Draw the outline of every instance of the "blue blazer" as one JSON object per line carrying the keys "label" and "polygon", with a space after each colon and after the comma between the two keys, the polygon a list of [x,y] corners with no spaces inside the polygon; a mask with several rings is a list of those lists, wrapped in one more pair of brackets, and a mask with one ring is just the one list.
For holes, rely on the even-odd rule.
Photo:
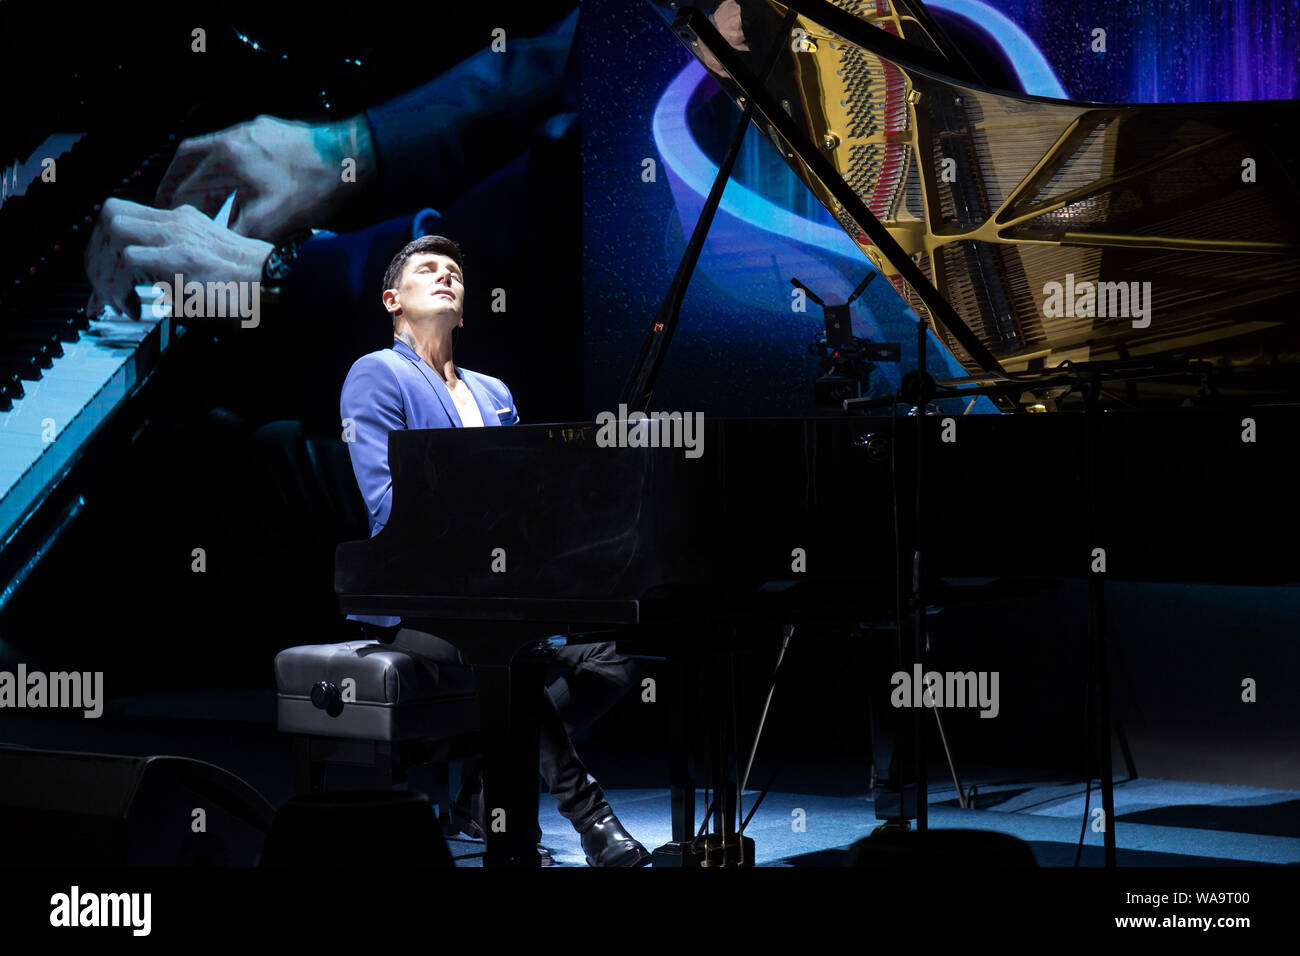
{"label": "blue blazer", "polygon": [[[388,454],[388,435],[391,430],[464,427],[455,402],[441,376],[403,342],[395,341],[392,347],[365,354],[354,363],[345,379],[340,400],[340,411],[354,473],[366,504],[372,538],[386,525],[391,509],[392,493]],[[510,390],[501,380],[456,366],[457,375],[466,383],[477,405],[485,427],[517,424],[519,419]],[[400,618],[350,615],[349,619],[387,626],[397,624]]]}

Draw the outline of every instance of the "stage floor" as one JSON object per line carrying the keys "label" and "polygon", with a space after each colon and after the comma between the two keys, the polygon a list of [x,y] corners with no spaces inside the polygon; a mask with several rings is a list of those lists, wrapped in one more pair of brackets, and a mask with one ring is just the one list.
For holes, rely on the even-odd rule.
{"label": "stage floor", "polygon": [[[0,743],[48,749],[136,755],[169,754],[208,761],[238,775],[277,806],[293,793],[289,743],[275,732],[275,698],[272,692],[193,692],[111,700],[98,720],[15,710],[6,711]],[[1117,781],[1115,791],[1119,866],[1165,866],[1300,865],[1300,791],[1144,778]],[[878,825],[867,789],[867,770],[850,761],[802,756],[784,761],[778,780],[749,825],[760,866],[838,867],[848,847]],[[964,785],[979,788],[975,809],[960,809],[951,780],[936,767],[931,776],[930,821],[931,827],[995,830],[1028,842],[1040,866],[1073,866],[1084,810],[1084,784],[1003,768],[963,768]],[[615,752],[607,741],[579,740],[578,751],[605,788],[609,799],[626,828],[650,849],[670,839],[669,789],[642,785],[646,780],[667,779],[666,760],[659,754]],[[560,866],[585,866],[577,835],[544,793],[539,804],[544,843]],[[458,866],[481,866],[482,843],[454,837],[448,842]],[[1102,865],[1102,834],[1087,830],[1081,866]],[[339,788],[366,786],[364,778],[338,774],[326,785]],[[1100,807],[1100,793],[1094,781],[1089,807]],[[759,793],[744,793],[745,814]],[[697,814],[704,812],[703,792],[697,798]],[[801,809],[806,828],[794,829]],[[421,790],[423,777],[416,776],[411,787]]]}

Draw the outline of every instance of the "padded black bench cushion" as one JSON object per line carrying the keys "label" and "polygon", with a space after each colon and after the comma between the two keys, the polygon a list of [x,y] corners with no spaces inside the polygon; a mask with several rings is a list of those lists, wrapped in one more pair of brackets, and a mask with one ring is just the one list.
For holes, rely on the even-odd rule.
{"label": "padded black bench cushion", "polygon": [[[467,666],[440,664],[396,650],[375,641],[355,641],[342,643],[291,647],[276,655],[275,668],[278,696],[278,726],[279,732],[379,740],[444,737],[477,729],[477,707],[472,669]],[[355,700],[344,700],[336,717],[312,703],[312,686],[326,680],[344,692],[349,678],[353,683]]]}

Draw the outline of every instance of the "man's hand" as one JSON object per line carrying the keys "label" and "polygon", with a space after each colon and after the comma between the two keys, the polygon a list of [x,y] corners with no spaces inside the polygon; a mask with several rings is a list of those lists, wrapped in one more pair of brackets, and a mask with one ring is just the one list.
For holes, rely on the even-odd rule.
{"label": "man's hand", "polygon": [[93,293],[86,313],[96,317],[105,304],[135,319],[139,304],[134,295],[135,284],[171,283],[177,272],[188,282],[249,282],[261,280],[263,264],[274,247],[272,243],[242,236],[217,224],[193,206],[186,205],[174,210],[152,208],[112,197],[105,202],[88,243],[84,263]]}
{"label": "man's hand", "polygon": [[[731,46],[737,50],[749,52],[750,48],[747,43],[743,30],[740,4],[734,0],[724,0],[710,17],[722,38]],[[697,49],[699,58],[708,69],[716,73],[724,73],[721,64],[711,52],[701,44]]]}
{"label": "man's hand", "polygon": [[[361,114],[341,123],[317,125],[286,121],[265,115],[219,132],[183,140],[159,187],[154,205],[167,209],[189,203],[210,217],[216,214],[230,192],[237,192],[229,227],[241,235],[275,241],[303,228],[324,226],[343,204],[363,189],[374,174],[376,164],[369,126]],[[356,175],[344,179],[346,159]]]}

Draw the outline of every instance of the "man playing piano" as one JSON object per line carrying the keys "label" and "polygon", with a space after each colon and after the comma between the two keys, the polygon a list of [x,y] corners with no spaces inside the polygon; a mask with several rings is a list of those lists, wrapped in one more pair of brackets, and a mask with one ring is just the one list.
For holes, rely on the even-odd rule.
{"label": "man playing piano", "polygon": [[[384,277],[383,304],[393,318],[393,347],[364,355],[353,364],[342,389],[340,408],[354,472],[366,503],[372,537],[386,525],[391,509],[391,479],[387,458],[389,432],[395,429],[510,425],[519,421],[510,391],[501,380],[455,366],[453,331],[462,326],[465,285],[460,247],[448,238],[426,235],[407,244],[392,260]],[[540,715],[539,767],[560,811],[576,828],[590,866],[641,866],[651,858],[643,846],[626,832],[573,748],[571,733],[593,722],[627,692],[633,681],[633,661],[616,654],[612,644],[546,647],[550,665],[564,673],[549,684]],[[351,616],[395,648],[440,664],[464,663],[453,645],[397,618]],[[453,815],[472,836],[485,832],[480,780],[473,774],[453,806]]]}

